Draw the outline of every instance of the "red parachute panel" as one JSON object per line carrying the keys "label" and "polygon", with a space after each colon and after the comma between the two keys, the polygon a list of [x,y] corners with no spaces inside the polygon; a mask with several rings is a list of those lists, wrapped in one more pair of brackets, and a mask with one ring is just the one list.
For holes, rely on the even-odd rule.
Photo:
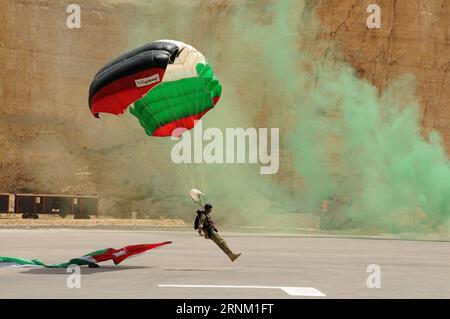
{"label": "red parachute panel", "polygon": [[[98,113],[104,112],[118,115],[123,113],[127,107],[135,101],[139,99],[155,86],[160,83],[164,75],[165,69],[159,68],[153,68],[151,69],[145,70],[119,79],[107,85],[100,90],[93,96],[91,110],[92,114],[98,117]],[[136,81],[137,81],[147,78],[155,77],[156,73],[160,79],[152,81],[153,82],[148,85],[137,87]]]}
{"label": "red parachute panel", "polygon": [[[188,130],[192,129],[195,125],[195,121],[199,120],[202,117],[210,110],[213,108],[209,108],[204,111],[200,113],[190,116],[184,118],[178,119],[159,127],[153,132],[152,136],[156,136],[160,137],[171,136],[173,131],[178,128],[184,128]],[[179,137],[181,135],[174,135],[175,137]]]}

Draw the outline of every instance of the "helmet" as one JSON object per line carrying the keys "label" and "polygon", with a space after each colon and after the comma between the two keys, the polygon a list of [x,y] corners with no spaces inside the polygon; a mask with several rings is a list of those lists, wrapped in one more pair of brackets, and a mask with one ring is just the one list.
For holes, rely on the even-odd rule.
{"label": "helmet", "polygon": [[205,204],[204,208],[205,210],[209,210],[213,208],[213,207],[210,203],[206,203],[208,204]]}

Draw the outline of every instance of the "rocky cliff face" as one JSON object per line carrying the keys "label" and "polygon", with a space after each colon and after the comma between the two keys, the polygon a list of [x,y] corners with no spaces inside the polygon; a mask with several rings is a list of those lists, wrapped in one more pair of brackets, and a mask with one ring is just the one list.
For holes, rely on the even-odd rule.
{"label": "rocky cliff face", "polygon": [[[165,163],[167,158],[159,156],[162,152],[170,152],[167,146],[147,138],[131,116],[107,117],[99,121],[90,115],[87,106],[87,95],[90,82],[98,68],[117,55],[146,41],[162,38],[180,38],[197,45],[215,60],[219,72],[232,66],[244,69],[248,67],[234,56],[222,56],[218,47],[208,47],[207,40],[210,36],[225,43],[232,40],[234,30],[230,19],[242,1],[163,1],[159,3],[125,0],[77,1],[81,9],[81,29],[69,29],[66,25],[66,4],[60,1],[40,0],[15,0],[0,2],[0,179],[2,191],[27,190],[38,192],[64,192],[99,193],[106,198],[114,198],[103,208],[120,207],[122,202],[141,210],[150,205],[161,210],[173,210],[171,199],[185,192],[171,172],[173,167]],[[380,1],[383,28],[370,30],[365,26],[367,5],[375,1],[327,0],[320,1],[308,0],[308,5],[315,10],[322,23],[322,38],[336,44],[340,52],[338,58],[349,62],[359,73],[383,91],[392,79],[407,73],[414,75],[417,80],[417,94],[422,106],[422,122],[424,130],[436,130],[441,134],[446,150],[450,152],[450,2],[445,0],[388,0]],[[268,106],[259,110],[254,118],[265,118],[271,111]],[[138,19],[146,28],[135,28]]]}
{"label": "rocky cliff face", "polygon": [[[411,1],[399,0],[373,1],[335,0],[317,1],[317,7],[324,29],[323,38],[337,42],[339,48],[343,54],[343,59],[356,68],[361,76],[367,79],[382,91],[395,79],[404,74],[411,74],[416,78],[417,95],[422,107],[421,119],[424,130],[436,130],[441,134],[447,153],[450,153],[450,21],[448,17],[450,13],[450,2],[445,0],[415,0]],[[370,14],[367,10],[368,4],[378,3],[381,10],[381,29],[367,29],[366,21]]]}
{"label": "rocky cliff face", "polygon": [[[163,159],[150,152],[140,154],[134,146],[147,141],[139,127],[130,117],[103,119],[103,125],[89,113],[87,101],[89,84],[99,67],[128,48],[128,38],[124,32],[125,26],[132,23],[140,8],[131,1],[78,1],[81,8],[81,29],[69,29],[65,22],[70,13],[66,13],[67,3],[56,1],[19,0],[15,1],[2,1],[0,5],[0,63],[1,71],[0,108],[1,188],[5,191],[20,190],[38,192],[100,193],[117,198],[124,194],[148,197],[152,195],[154,186],[148,186],[148,179],[139,174],[140,168],[149,169],[146,165],[155,167],[162,166]],[[150,178],[156,183],[158,177],[153,174]],[[164,169],[158,171],[163,177]],[[142,164],[142,158],[149,162]]]}

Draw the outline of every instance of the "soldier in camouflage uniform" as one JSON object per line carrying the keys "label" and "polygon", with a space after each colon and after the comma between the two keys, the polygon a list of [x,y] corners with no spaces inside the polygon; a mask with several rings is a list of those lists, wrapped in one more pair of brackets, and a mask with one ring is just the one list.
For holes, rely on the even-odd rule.
{"label": "soldier in camouflage uniform", "polygon": [[242,254],[236,254],[232,252],[225,241],[218,235],[218,231],[214,224],[214,223],[209,215],[212,210],[212,205],[207,203],[204,207],[204,210],[197,210],[197,216],[195,228],[199,228],[198,229],[199,234],[207,239],[213,240],[228,256],[232,262],[238,258]]}

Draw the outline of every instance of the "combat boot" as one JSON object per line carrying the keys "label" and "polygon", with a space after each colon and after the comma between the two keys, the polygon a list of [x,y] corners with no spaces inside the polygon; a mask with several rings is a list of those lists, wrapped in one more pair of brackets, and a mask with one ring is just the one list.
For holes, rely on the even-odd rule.
{"label": "combat boot", "polygon": [[241,254],[240,253],[238,254],[233,253],[224,240],[214,231],[212,231],[211,234],[211,240],[213,240],[229,258],[232,262],[238,258]]}
{"label": "combat boot", "polygon": [[233,263],[239,256],[241,256],[241,253],[236,254],[234,253],[229,253],[228,256]]}

